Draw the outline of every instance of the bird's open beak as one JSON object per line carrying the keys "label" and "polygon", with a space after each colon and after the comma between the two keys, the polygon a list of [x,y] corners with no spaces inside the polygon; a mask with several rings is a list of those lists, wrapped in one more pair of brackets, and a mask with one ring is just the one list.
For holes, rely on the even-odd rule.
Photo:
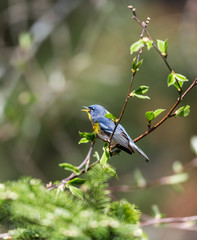
{"label": "bird's open beak", "polygon": [[88,107],[84,106],[83,105],[83,109],[80,110],[82,111],[89,112],[90,109]]}

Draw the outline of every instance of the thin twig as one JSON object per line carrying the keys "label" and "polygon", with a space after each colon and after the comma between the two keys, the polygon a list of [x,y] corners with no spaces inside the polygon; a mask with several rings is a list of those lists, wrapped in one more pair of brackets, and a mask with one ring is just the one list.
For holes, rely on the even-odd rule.
{"label": "thin twig", "polygon": [[193,87],[197,85],[197,77],[194,81],[183,94],[179,97],[178,98],[176,102],[165,116],[156,124],[145,132],[138,137],[133,140],[135,142],[139,141],[141,139],[147,135],[151,132],[153,131],[161,125],[169,118],[173,116],[174,116],[173,112],[177,106],[189,92]]}
{"label": "thin twig", "polygon": [[[91,146],[90,147],[87,155],[83,162],[77,167],[80,170],[81,169],[80,173],[81,174],[77,174],[73,173],[66,178],[60,181],[59,183],[55,184],[52,185],[51,183],[47,184],[46,188],[47,187],[49,190],[53,190],[52,189],[60,187],[60,188],[64,188],[64,187],[69,180],[70,182],[70,180],[75,178],[84,173],[93,167],[98,161],[97,161],[90,165],[88,163],[89,163],[91,154],[94,146],[95,142],[91,142]],[[87,164],[88,164],[87,170],[86,168],[82,169],[80,168],[82,168]]]}
{"label": "thin twig", "polygon": [[[141,227],[152,225],[164,223],[186,223],[194,221],[197,221],[197,215],[193,215],[195,216],[181,217],[174,217],[164,218],[156,219],[158,218],[153,218],[143,222],[142,221],[140,225],[143,226]],[[196,229],[197,231],[197,226]],[[188,227],[189,229],[189,226]]]}
{"label": "thin twig", "polygon": [[[133,9],[131,9],[133,13],[133,17],[132,17],[144,30],[146,34],[149,39],[150,40],[152,41],[152,45],[162,58],[170,72],[172,73],[174,72],[170,65],[169,64],[167,60],[167,56],[163,55],[162,53],[154,42],[152,38],[147,29],[144,29],[143,24],[144,23],[140,21],[137,17],[135,11],[134,7]],[[180,85],[178,80],[176,78],[175,80],[179,88],[178,92],[179,92],[180,95],[182,93],[182,89]]]}
{"label": "thin twig", "polygon": [[[131,90],[135,76],[137,72],[138,71],[134,71],[131,76],[130,82],[127,94],[125,100],[122,110],[119,117],[116,122],[115,125],[115,127],[110,137],[108,143],[109,141],[109,146],[110,146],[113,136],[117,128],[117,127],[121,120],[124,113],[125,109],[127,105],[127,103],[130,97]],[[150,20],[148,17],[146,21],[142,26],[143,26],[142,32],[140,36],[142,38],[143,38],[144,32],[145,32]],[[139,49],[136,61],[136,65],[138,63],[144,47],[143,47]],[[130,8],[133,6],[128,6],[128,8]]]}
{"label": "thin twig", "polygon": [[182,167],[181,171],[177,173],[173,172],[172,171],[171,175],[165,176],[152,181],[147,183],[145,181],[144,184],[140,185],[135,184],[131,185],[126,185],[112,186],[108,188],[108,189],[114,193],[115,192],[127,192],[140,190],[145,189],[158,187],[166,185],[172,185],[171,181],[170,180],[174,175],[188,172],[196,168],[197,166],[197,158],[194,158],[194,159]]}

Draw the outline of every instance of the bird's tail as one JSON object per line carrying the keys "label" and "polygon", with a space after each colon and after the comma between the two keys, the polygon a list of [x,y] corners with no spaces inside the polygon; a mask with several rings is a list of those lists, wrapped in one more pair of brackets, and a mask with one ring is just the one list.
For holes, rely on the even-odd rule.
{"label": "bird's tail", "polygon": [[143,156],[146,160],[146,162],[149,162],[150,160],[146,154],[133,142],[130,142],[131,149],[132,148],[135,152],[135,150]]}

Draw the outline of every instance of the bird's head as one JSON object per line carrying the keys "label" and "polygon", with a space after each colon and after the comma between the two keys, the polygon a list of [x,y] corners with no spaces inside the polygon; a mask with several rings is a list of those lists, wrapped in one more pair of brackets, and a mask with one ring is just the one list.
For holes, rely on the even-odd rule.
{"label": "bird's head", "polygon": [[88,106],[90,107],[86,107],[84,106],[82,110],[82,111],[86,111],[88,114],[90,120],[95,121],[97,121],[95,120],[99,117],[104,117],[107,112],[108,114],[108,112],[103,106],[99,105],[95,105],[97,104],[93,105]]}

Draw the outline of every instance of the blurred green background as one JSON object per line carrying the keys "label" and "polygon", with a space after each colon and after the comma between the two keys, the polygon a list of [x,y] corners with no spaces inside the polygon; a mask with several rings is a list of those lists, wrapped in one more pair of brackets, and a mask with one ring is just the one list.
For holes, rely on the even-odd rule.
{"label": "blurred green background", "polygon": [[[0,147],[0,181],[14,180],[25,174],[42,179],[44,183],[64,178],[66,173],[57,166],[62,162],[68,162],[77,165],[82,162],[89,148],[88,144],[78,145],[79,138],[78,131],[92,131],[87,115],[80,111],[83,105],[101,104],[118,117],[121,111],[130,81],[130,73],[132,58],[129,53],[129,46],[139,38],[141,30],[137,23],[131,19],[131,13],[127,6],[131,4],[137,8],[137,16],[144,21],[149,16],[151,21],[148,27],[153,39],[168,39],[168,61],[176,72],[184,75],[191,80],[184,85],[185,90],[197,76],[197,0],[148,0],[135,1],[113,0],[28,0],[0,0]],[[165,124],[142,140],[138,144],[152,161],[148,164],[137,154],[132,156],[122,153],[118,156],[113,157],[110,162],[117,170],[120,179],[112,181],[111,185],[131,184],[133,173],[136,168],[140,169],[145,177],[149,181],[171,174],[173,162],[178,160],[185,164],[193,159],[194,155],[190,149],[190,138],[197,133],[197,110],[196,105],[197,97],[197,89],[193,89],[181,104],[191,106],[191,114],[186,118],[169,119]],[[133,89],[141,85],[146,85],[150,86],[149,92],[150,100],[131,99],[128,104],[123,118],[121,122],[133,139],[146,131],[145,112],[159,108],[169,109],[177,99],[177,93],[174,87],[167,88],[167,76],[169,72],[159,55],[153,49],[149,52],[144,51],[142,55],[144,62],[134,82]],[[179,193],[168,187],[143,190],[135,192],[114,194],[114,198],[126,198],[130,201],[137,204],[144,213],[151,214],[151,204],[158,204],[162,212],[169,216],[183,216],[197,214],[196,171],[191,172],[190,180],[183,185],[184,189]],[[170,236],[170,239],[196,239],[194,232],[186,232],[179,230],[156,229],[152,227],[146,227],[150,239],[159,239]],[[102,149],[102,144],[98,141],[95,148],[101,155]]]}

